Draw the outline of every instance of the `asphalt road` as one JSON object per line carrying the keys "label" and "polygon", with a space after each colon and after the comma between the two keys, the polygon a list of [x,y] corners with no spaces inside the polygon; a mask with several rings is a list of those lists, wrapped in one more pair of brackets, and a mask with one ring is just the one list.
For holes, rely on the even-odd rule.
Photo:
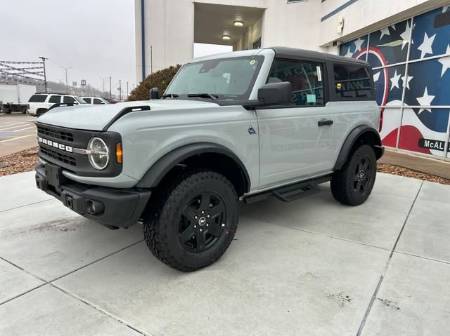
{"label": "asphalt road", "polygon": [[36,137],[36,130],[34,122],[37,118],[26,115],[17,113],[13,114],[0,114],[0,157],[24,150],[32,147],[37,146]]}

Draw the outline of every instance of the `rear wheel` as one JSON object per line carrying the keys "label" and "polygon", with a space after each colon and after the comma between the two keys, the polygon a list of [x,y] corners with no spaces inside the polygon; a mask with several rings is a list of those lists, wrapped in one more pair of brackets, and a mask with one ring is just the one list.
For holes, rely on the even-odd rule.
{"label": "rear wheel", "polygon": [[377,166],[375,153],[372,147],[368,145],[363,145],[356,149],[348,161],[341,170],[334,173],[331,182],[331,190],[333,195],[336,200],[343,204],[355,206],[364,203],[370,195],[374,185],[376,177],[376,170]]}
{"label": "rear wheel", "polygon": [[217,173],[209,171],[193,172],[180,179],[158,196],[159,205],[157,204],[144,221],[144,234],[147,245],[153,254],[159,259],[170,266],[181,271],[193,271],[210,265],[222,256],[230,244],[236,232],[238,221],[238,197],[232,184],[223,176]]}

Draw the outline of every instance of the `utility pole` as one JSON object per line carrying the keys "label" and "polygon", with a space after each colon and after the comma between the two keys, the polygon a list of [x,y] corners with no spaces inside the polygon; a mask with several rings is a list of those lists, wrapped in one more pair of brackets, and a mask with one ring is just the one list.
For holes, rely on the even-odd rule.
{"label": "utility pole", "polygon": [[112,99],[112,79],[110,75],[109,78],[109,98]]}
{"label": "utility pole", "polygon": [[126,89],[127,99],[129,95],[129,84],[127,80],[126,85]]}
{"label": "utility pole", "polygon": [[42,60],[43,65],[44,77],[44,82],[45,92],[47,93],[48,89],[47,91],[47,81],[46,72],[46,68],[45,61],[49,58],[44,57],[40,56],[42,57],[38,57]]}
{"label": "utility pole", "polygon": [[119,101],[123,100],[122,99],[122,89],[121,85],[121,83],[122,85],[121,80],[119,80]]}
{"label": "utility pole", "polygon": [[68,70],[71,68],[64,68],[66,67],[62,68],[65,70],[65,76],[66,90],[68,94],[69,92],[68,77]]}

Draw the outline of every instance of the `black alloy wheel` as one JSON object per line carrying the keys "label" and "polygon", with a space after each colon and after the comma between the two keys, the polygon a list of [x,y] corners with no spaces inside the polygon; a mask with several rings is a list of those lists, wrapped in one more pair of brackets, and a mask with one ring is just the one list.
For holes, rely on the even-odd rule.
{"label": "black alloy wheel", "polygon": [[203,192],[192,199],[185,207],[182,213],[179,224],[179,239],[184,248],[191,252],[200,253],[212,247],[219,239],[223,233],[226,225],[226,210],[222,198],[216,194],[207,192]]}

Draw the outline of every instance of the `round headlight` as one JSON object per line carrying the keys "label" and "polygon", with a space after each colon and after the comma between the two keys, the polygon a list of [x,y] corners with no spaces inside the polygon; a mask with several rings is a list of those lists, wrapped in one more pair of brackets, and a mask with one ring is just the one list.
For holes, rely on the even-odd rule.
{"label": "round headlight", "polygon": [[104,140],[100,138],[94,137],[89,141],[88,146],[88,156],[90,164],[97,170],[102,170],[106,168],[109,162],[109,150]]}

